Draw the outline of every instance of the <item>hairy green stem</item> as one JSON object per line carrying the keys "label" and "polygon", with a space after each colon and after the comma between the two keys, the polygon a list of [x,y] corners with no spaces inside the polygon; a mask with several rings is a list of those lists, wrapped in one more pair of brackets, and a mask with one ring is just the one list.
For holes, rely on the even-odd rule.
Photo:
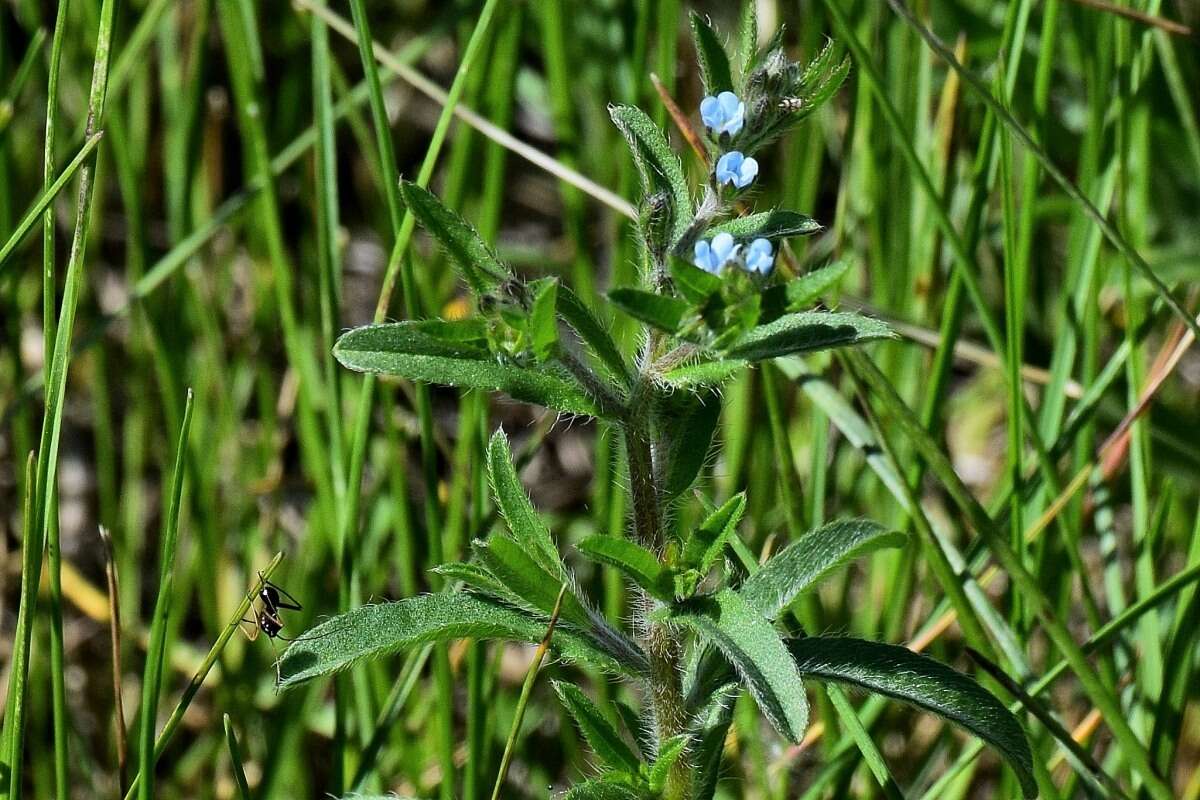
{"label": "hairy green stem", "polygon": [[[656,483],[653,462],[650,417],[652,385],[644,371],[635,387],[624,429],[632,499],[635,534],[641,545],[660,552],[666,543],[659,489]],[[649,692],[656,725],[657,742],[660,748],[671,738],[687,730],[687,716],[681,681],[682,644],[677,633],[670,625],[648,620],[653,601],[643,594],[636,606],[636,626],[650,662]],[[691,797],[691,768],[682,757],[671,771],[663,795],[668,800],[685,800]],[[651,345],[647,350],[647,357],[654,350]]]}

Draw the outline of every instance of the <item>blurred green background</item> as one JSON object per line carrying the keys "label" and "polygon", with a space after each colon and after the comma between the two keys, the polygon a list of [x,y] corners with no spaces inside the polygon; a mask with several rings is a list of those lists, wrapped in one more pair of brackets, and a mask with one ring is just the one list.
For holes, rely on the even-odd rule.
{"label": "blurred green background", "polygon": [[[360,376],[335,367],[329,348],[338,331],[370,320],[393,238],[349,3],[134,0],[118,3],[93,212],[62,423],[58,488],[71,797],[118,797],[117,741],[102,524],[112,532],[120,613],[124,714],[136,744],[140,685],[175,446],[188,387],[196,393],[159,725],[250,586],[278,550],[288,554],[274,578],[306,606],[286,619],[293,634],[337,610],[340,578],[335,552],[347,485],[341,470]],[[840,296],[827,301],[890,320],[903,337],[867,351],[936,438],[980,501],[1035,536],[1020,551],[1080,641],[1200,560],[1200,360],[1185,329],[1082,211],[903,20],[879,0],[758,1],[760,42],[780,30],[795,57],[812,55],[830,36],[855,56],[850,80],[830,105],[760,157],[757,208],[779,205],[809,213],[827,227],[793,251],[801,269],[839,255],[855,264]],[[1192,2],[916,0],[911,7],[1006,104],[1057,164],[1193,311],[1200,265],[1200,67]],[[564,550],[584,535],[628,526],[619,447],[602,424],[564,419],[507,400],[434,389],[433,452],[422,456],[411,385],[382,382],[375,406],[361,504],[358,595],[366,602],[427,591],[430,537],[451,557],[486,529],[489,503],[479,457],[490,430],[504,425],[525,462],[522,476]],[[696,182],[703,177],[650,77],[696,122],[701,92],[686,16],[694,8],[731,36],[741,4],[674,0],[502,1],[461,104],[604,189],[634,198],[637,178],[605,106],[635,102],[668,128]],[[860,513],[909,530],[901,501],[872,465],[882,457],[853,386],[826,357],[754,373],[728,388],[718,447],[702,480],[718,499],[747,487],[750,505],[741,534],[755,552],[778,547],[795,527]],[[633,326],[605,306],[602,291],[640,279],[633,230],[621,204],[575,186],[458,119],[438,163],[432,187],[525,275],[559,275],[597,304],[632,348]],[[159,763],[159,797],[236,797],[221,715],[230,715],[255,798],[319,797],[341,791],[329,685],[276,694],[271,643],[232,639]],[[456,775],[441,774],[434,691],[424,673],[391,725],[362,789],[476,799],[490,790],[531,653],[523,647],[454,647]],[[1200,798],[1199,594],[1188,583],[1097,651],[1097,665],[1181,798]],[[20,593],[25,457],[37,448],[43,415],[42,239],[31,232],[0,266],[0,651],[7,675]],[[40,0],[0,2],[0,243],[8,239],[41,191],[49,56],[57,4]],[[728,743],[723,797],[874,797],[881,792],[820,698],[815,717],[824,735],[802,748],[785,747],[746,707]],[[803,602],[806,625],[901,643],[942,613],[940,591],[916,546],[874,555]],[[893,705],[870,727],[897,778],[916,797],[1010,797],[1016,788],[990,753],[935,787],[970,742],[941,722]],[[482,4],[453,0],[364,3],[373,34],[393,60],[447,88]],[[543,676],[528,710],[504,797],[547,797],[588,772],[588,755]],[[83,145],[100,0],[70,0],[63,31],[55,158],[61,168]],[[55,796],[46,588],[35,617],[23,781],[27,797]],[[386,69],[384,91],[399,171],[415,177],[441,106]],[[420,234],[411,250],[416,295],[395,299],[388,317],[464,315],[465,297],[440,253]],[[972,553],[972,531],[903,435],[887,430],[903,475],[914,484],[939,535]],[[1069,674],[1045,696],[1064,724],[1113,775],[1125,776],[1124,760]],[[1059,659],[1020,596],[1000,577],[985,584],[996,613],[1008,620],[1035,677]],[[356,672],[353,719],[374,721],[401,671],[399,656]],[[1085,796],[1077,773],[1042,725],[1028,719],[1036,756],[1066,797]],[[53,202],[60,291],[76,211],[74,182]],[[619,618],[627,596],[615,574],[581,571],[580,580]],[[924,647],[960,669],[974,670],[950,621]],[[356,724],[345,747],[351,768],[372,730]],[[998,350],[1020,354],[1023,382],[1016,392]],[[1026,424],[1013,440],[1010,409],[1025,402]],[[678,509],[680,525],[698,513],[693,502]],[[597,694],[621,693],[591,675]],[[1024,490],[1005,502],[1014,474]]]}

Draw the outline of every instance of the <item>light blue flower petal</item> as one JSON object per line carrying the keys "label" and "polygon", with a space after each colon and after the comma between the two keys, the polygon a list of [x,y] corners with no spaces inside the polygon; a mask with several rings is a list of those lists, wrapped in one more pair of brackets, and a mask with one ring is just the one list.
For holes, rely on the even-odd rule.
{"label": "light blue flower petal", "polygon": [[716,97],[724,118],[729,121],[736,116],[741,102],[736,94],[731,91],[723,91]]}
{"label": "light blue flower petal", "polygon": [[734,183],[737,188],[744,188],[754,181],[758,174],[759,170],[757,161],[753,157],[745,159],[739,163],[737,170],[738,174]]}
{"label": "light blue flower petal", "polygon": [[709,96],[703,99],[700,105],[700,111],[702,119],[706,127],[715,130],[720,127],[724,119],[724,116],[721,110],[719,101],[717,97]]}
{"label": "light blue flower petal", "polygon": [[732,235],[726,232],[720,232],[712,239],[711,246],[712,250],[720,261],[724,262],[734,255],[737,249]]}
{"label": "light blue flower petal", "polygon": [[[721,156],[717,163],[716,170],[716,175],[718,186],[730,182],[739,188],[745,184],[739,184],[740,174],[744,169],[745,158],[740,151],[730,151]],[[755,175],[757,172],[757,164],[755,164]]]}
{"label": "light blue flower petal", "polygon": [[746,258],[746,265],[749,270],[758,272],[764,275],[770,272],[774,264],[774,256],[773,247],[770,241],[764,238],[757,238],[749,245]]}

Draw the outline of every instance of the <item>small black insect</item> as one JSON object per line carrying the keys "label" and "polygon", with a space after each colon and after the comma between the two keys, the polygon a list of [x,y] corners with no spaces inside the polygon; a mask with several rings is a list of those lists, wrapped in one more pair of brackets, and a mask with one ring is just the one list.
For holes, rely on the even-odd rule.
{"label": "small black insect", "polygon": [[[251,626],[248,631],[244,626],[242,630],[249,641],[255,641],[260,633],[265,634],[271,643],[272,649],[275,650],[275,639],[290,643],[318,638],[322,636],[298,637],[290,638],[281,634],[285,625],[280,612],[287,610],[299,611],[303,608],[299,601],[284,589],[266,578],[259,570],[259,586],[252,601],[253,619],[242,618],[241,623]],[[276,650],[275,668],[277,685],[281,682],[278,654]]]}
{"label": "small black insect", "polygon": [[296,641],[281,634],[284,624],[280,614],[281,610],[302,610],[302,604],[281,587],[267,579],[260,570],[259,575],[260,587],[255,596],[257,606],[254,610],[254,619],[242,619],[242,622],[254,626],[246,634],[250,641],[256,640],[260,631],[273,640],[278,639],[288,642]]}

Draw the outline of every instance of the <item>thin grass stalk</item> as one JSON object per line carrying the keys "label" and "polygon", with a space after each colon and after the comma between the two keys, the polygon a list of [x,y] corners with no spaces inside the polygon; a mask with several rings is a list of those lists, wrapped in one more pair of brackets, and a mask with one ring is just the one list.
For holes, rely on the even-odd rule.
{"label": "thin grass stalk", "polygon": [[[103,138],[103,131],[97,131],[86,140],[78,152],[53,182],[46,186],[18,223],[16,227],[0,249],[0,275],[11,256],[40,218],[44,221],[45,215],[52,214],[51,205],[56,197],[81,168],[89,161],[93,151]],[[53,308],[50,312],[53,326]]]}
{"label": "thin grass stalk", "polygon": [[996,529],[994,524],[955,474],[946,457],[924,433],[912,413],[873,363],[857,352],[847,351],[841,356],[854,372],[858,380],[883,402],[892,421],[898,424],[901,432],[913,441],[956,502],[986,546],[1014,582],[1014,590],[1023,593],[1053,644],[1070,664],[1087,696],[1103,715],[1117,743],[1132,766],[1143,779],[1150,794],[1159,800],[1169,800],[1172,790],[1154,770],[1147,751],[1130,726],[1111,688],[1101,680],[1064,624],[1056,617],[1042,588]]}
{"label": "thin grass stalk", "polygon": [[[32,516],[34,536],[39,545],[50,536],[50,527],[57,524],[57,519],[51,520],[55,506],[59,449],[65,395],[76,309],[84,281],[83,264],[92,209],[94,163],[85,163],[79,167],[80,175],[74,231],[68,263],[63,297],[57,322],[49,378],[46,388],[44,416],[37,461],[36,494]],[[89,99],[86,137],[91,139],[103,124],[116,0],[104,0],[100,12]],[[9,797],[20,797],[22,786],[20,770],[24,741],[23,720],[25,699],[22,692],[15,700],[8,764],[11,768]],[[34,547],[37,556],[32,575],[40,575],[41,549]],[[27,648],[22,657],[28,662]],[[24,673],[27,663],[18,668]]]}
{"label": "thin grass stalk", "polygon": [[106,586],[109,605],[109,628],[112,663],[114,706],[114,726],[116,737],[117,775],[117,798],[122,797],[127,779],[128,763],[128,737],[124,711],[123,688],[123,673],[121,653],[120,604],[118,589],[117,567],[111,535],[103,525],[98,530],[102,545],[105,559]]}
{"label": "thin grass stalk", "polygon": [[[252,587],[246,594],[192,677],[154,743],[151,770],[160,759],[183,720],[184,715],[233,634],[237,631],[257,594],[259,583],[257,577]],[[139,795],[142,774],[140,768],[126,792],[124,800],[131,800]],[[263,578],[269,580],[283,558],[283,553],[277,553],[272,560],[261,572]]]}
{"label": "thin grass stalk", "polygon": [[[357,534],[362,479],[376,378],[372,374],[362,379],[351,442],[345,510],[340,526],[340,544],[343,555],[350,553]],[[430,181],[466,80],[498,4],[496,0],[487,0],[465,48],[416,180],[417,186],[426,187]],[[419,419],[423,473],[426,485],[425,502],[429,557],[433,563],[440,563],[442,546],[437,501],[437,474],[431,403],[428,387],[419,383],[414,389]],[[401,280],[405,316],[413,319],[419,308],[419,298],[407,253],[415,225],[415,218],[406,210],[394,232],[395,238],[374,314],[374,322],[382,322],[386,317],[397,277]],[[452,800],[454,793],[453,686],[446,648],[438,645],[434,651],[434,672],[439,701],[439,758],[443,772],[441,795],[444,800]],[[388,161],[394,159],[386,112],[376,75],[376,80],[367,79],[376,127],[377,142],[388,193],[398,190],[393,176],[388,175]],[[376,71],[374,46],[364,13],[358,8],[356,32],[365,72],[369,74]],[[343,577],[352,572],[353,561],[343,559]],[[389,200],[389,209],[400,206],[397,196]]]}
{"label": "thin grass stalk", "polygon": [[237,787],[239,800],[250,800],[251,796],[249,787],[242,763],[243,759],[240,746],[229,715],[227,712],[223,716],[223,725],[228,748],[231,760],[231,767]]}
{"label": "thin grass stalk", "polygon": [[1044,169],[1073,201],[1077,203],[1094,222],[1104,236],[1121,254],[1151,285],[1159,296],[1196,336],[1200,336],[1200,325],[1184,307],[1158,275],[1108,219],[1056,165],[1009,111],[994,96],[977,76],[957,61],[951,50],[926,27],[917,20],[901,0],[887,0],[890,6],[908,24],[943,58],[993,111],[1030,155],[1038,159]]}
{"label": "thin grass stalk", "polygon": [[507,775],[527,705],[542,663],[549,648],[554,629],[558,620],[563,598],[568,587],[565,582],[561,587],[547,625],[547,631],[535,652],[533,660],[526,674],[518,701],[514,718],[501,760],[493,790],[490,800],[498,800]]}
{"label": "thin grass stalk", "polygon": [[24,485],[26,489],[22,519],[23,524],[21,590],[10,668],[3,728],[0,734],[0,747],[9,768],[7,787],[0,785],[0,797],[19,796],[20,791],[17,787],[22,779],[20,756],[20,747],[26,709],[26,687],[32,642],[32,631],[36,610],[37,590],[40,579],[43,544],[42,538],[35,532],[34,511],[36,492],[36,459],[34,451],[30,451],[26,464]]}
{"label": "thin grass stalk", "polygon": [[[49,564],[50,612],[50,653],[55,785],[56,798],[66,800],[69,789],[68,766],[68,735],[70,724],[66,700],[62,602],[62,566],[58,519],[58,495],[56,486],[47,512],[49,521],[46,546]],[[56,142],[59,76],[69,0],[60,0],[57,9],[49,66],[43,157],[43,192],[50,194],[56,168],[55,146]],[[43,360],[47,362],[53,359],[55,332],[55,310],[57,293],[54,212],[48,205],[43,214],[42,246],[43,250]]]}
{"label": "thin grass stalk", "polygon": [[160,695],[164,660],[168,657],[167,628],[175,592],[176,554],[185,479],[188,443],[194,405],[193,392],[188,389],[179,436],[162,542],[159,585],[152,617],[144,676],[139,731],[139,771],[143,778],[139,794],[140,800],[151,800],[154,796],[154,747],[157,709]]}

